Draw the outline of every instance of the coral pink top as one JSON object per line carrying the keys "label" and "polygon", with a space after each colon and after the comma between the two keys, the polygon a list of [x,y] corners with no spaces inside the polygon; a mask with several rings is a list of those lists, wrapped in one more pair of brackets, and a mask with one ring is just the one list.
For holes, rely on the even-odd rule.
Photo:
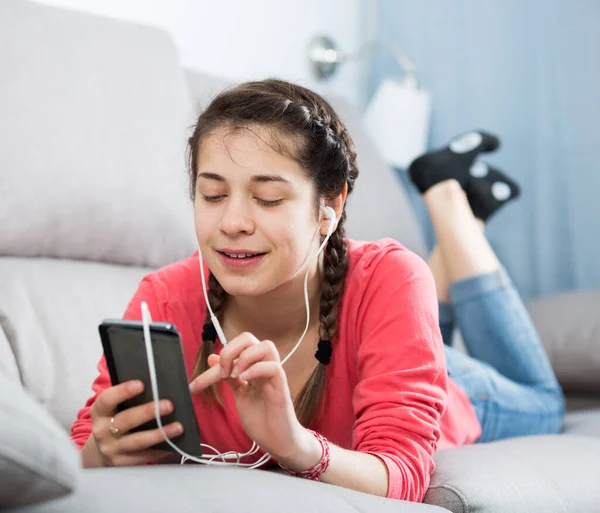
{"label": "coral pink top", "polygon": [[[388,497],[418,502],[422,501],[435,466],[433,456],[436,449],[474,442],[481,435],[481,427],[468,397],[447,375],[443,345],[438,323],[438,308],[435,285],[431,272],[423,260],[393,240],[384,239],[375,243],[348,241],[349,267],[338,315],[338,337],[333,342],[332,362],[326,367],[326,386],[323,411],[310,426],[338,446],[356,451],[376,454],[387,466],[389,478]],[[180,333],[187,372],[190,377],[201,342],[201,336],[206,314],[196,253],[192,256],[150,274],[143,279],[125,314],[126,319],[141,319],[140,302],[147,301],[154,320],[174,323]],[[225,408],[205,403],[201,396],[193,396],[193,402],[203,442],[211,445],[221,452],[230,451],[246,452],[253,444],[245,433],[238,418],[232,393],[226,385],[220,384]],[[91,433],[90,408],[99,393],[111,385],[104,357],[99,364],[99,375],[93,384],[94,395],[80,411],[70,433],[76,444],[82,448]]]}

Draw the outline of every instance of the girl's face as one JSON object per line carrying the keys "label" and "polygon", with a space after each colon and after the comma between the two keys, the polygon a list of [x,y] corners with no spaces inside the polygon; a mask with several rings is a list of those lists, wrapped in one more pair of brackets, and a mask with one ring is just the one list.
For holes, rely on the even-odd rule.
{"label": "girl's face", "polygon": [[[199,149],[194,209],[196,233],[203,257],[211,271],[226,291],[233,296],[256,296],[270,292],[291,279],[304,262],[307,254],[313,255],[318,248],[320,223],[315,211],[315,189],[305,171],[294,161],[279,154],[267,144],[269,134],[264,130],[240,130],[233,133],[218,129],[204,139]],[[304,272],[297,276],[302,281]]]}

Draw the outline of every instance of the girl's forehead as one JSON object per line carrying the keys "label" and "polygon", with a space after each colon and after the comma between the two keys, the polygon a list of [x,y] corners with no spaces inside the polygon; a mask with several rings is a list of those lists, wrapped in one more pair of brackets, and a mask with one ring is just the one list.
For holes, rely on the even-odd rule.
{"label": "girl's forehead", "polygon": [[304,182],[309,179],[307,173],[293,157],[285,154],[280,148],[281,142],[275,141],[266,129],[246,129],[234,130],[221,128],[210,133],[201,143],[198,152],[198,177],[205,173],[216,173],[232,179],[249,178],[258,175],[262,176],[275,175],[282,178],[281,183],[289,182],[293,183]]}

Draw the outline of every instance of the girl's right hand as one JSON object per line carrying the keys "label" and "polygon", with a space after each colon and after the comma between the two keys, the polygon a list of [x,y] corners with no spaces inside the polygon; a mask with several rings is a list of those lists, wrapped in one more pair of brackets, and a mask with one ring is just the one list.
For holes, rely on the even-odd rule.
{"label": "girl's right hand", "polygon": [[[92,425],[92,433],[82,451],[83,467],[102,466],[130,466],[144,464],[158,459],[167,455],[168,451],[153,449],[151,448],[164,440],[159,428],[130,433],[131,430],[155,418],[154,406],[153,402],[130,408],[118,413],[117,408],[119,404],[140,394],[143,390],[143,382],[133,380],[109,388],[100,393],[90,410]],[[170,439],[179,436],[183,431],[182,425],[178,422],[174,422],[164,427],[164,431]],[[173,408],[171,401],[161,399],[159,409],[161,417],[172,412]],[[111,428],[118,428],[118,434],[111,434]]]}

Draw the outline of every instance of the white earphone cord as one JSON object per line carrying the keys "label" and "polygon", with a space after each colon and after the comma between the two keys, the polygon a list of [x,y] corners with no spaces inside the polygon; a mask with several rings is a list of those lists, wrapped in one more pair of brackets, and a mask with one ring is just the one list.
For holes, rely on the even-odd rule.
{"label": "white earphone cord", "polygon": [[[216,454],[211,456],[205,455],[198,458],[183,451],[167,437],[160,418],[158,389],[153,349],[151,344],[150,325],[152,321],[150,312],[146,302],[142,302],[141,307],[144,339],[149,369],[156,421],[159,429],[166,443],[182,456],[181,465],[188,460],[207,465],[230,465],[249,468],[258,468],[271,459],[271,455],[266,453],[254,463],[241,463],[241,459],[255,454],[261,449],[255,441],[248,452],[241,454],[235,451],[220,453],[212,446],[200,443],[201,447],[211,450]],[[209,303],[200,247],[198,245],[200,271],[204,296],[211,320],[223,345],[227,343],[224,333]],[[298,348],[303,340],[308,330],[310,321],[310,313],[307,284],[311,265],[309,265],[306,272],[304,282],[304,295],[306,311],[306,323],[304,331],[295,346],[285,358],[281,361],[281,365],[285,364]],[[310,263],[319,256],[334,231],[336,219],[335,213],[331,207],[325,207],[326,213],[326,218],[330,219],[327,235],[313,258],[308,260]],[[307,260],[306,258],[299,270],[303,267]],[[232,463],[225,460],[237,460]]]}
{"label": "white earphone cord", "polygon": [[[154,403],[155,417],[160,431],[166,443],[182,456],[181,464],[188,460],[203,464],[222,465],[228,465],[233,464],[241,467],[258,468],[270,459],[270,455],[266,453],[259,460],[254,463],[240,463],[241,458],[254,455],[259,449],[257,444],[253,443],[252,447],[247,453],[241,454],[231,451],[224,453],[219,453],[216,449],[209,445],[205,444],[201,444],[202,447],[212,450],[217,454],[210,456],[206,455],[198,458],[183,451],[166,436],[160,416],[159,407],[159,398],[154,357],[151,341],[150,328],[151,318],[148,306],[146,302],[141,302],[144,339],[147,356],[152,392]],[[238,460],[234,463],[230,463],[225,460],[232,459]],[[213,461],[217,459],[221,459],[221,461]]]}

